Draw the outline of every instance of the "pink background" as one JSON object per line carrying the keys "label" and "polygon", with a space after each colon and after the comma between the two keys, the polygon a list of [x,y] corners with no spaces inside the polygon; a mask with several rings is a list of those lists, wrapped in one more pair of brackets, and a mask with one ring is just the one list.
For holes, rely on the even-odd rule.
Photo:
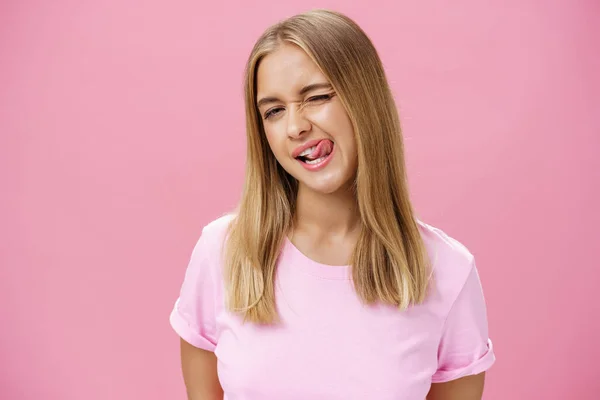
{"label": "pink background", "polygon": [[487,299],[491,333],[499,359],[488,376],[485,400],[556,399],[597,399],[600,322],[599,280],[600,166],[597,155],[600,150],[600,3],[595,1],[474,1],[362,1],[354,6],[344,1],[298,2],[86,1],[6,1],[0,3],[0,393],[0,399],[30,400],[184,399],[179,367],[178,340],[168,325],[168,315],[179,289],[188,258],[202,225],[234,206],[241,188],[245,150],[241,85],[243,65],[255,39],[271,22],[314,7],[336,8],[354,18],[371,36],[380,52],[401,109],[414,202],[422,218],[465,243],[476,256]]}

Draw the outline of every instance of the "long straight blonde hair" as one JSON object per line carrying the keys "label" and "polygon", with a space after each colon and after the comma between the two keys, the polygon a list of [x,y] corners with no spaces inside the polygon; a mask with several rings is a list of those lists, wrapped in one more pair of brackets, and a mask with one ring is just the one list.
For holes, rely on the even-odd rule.
{"label": "long straight blonde hair", "polygon": [[226,301],[229,310],[242,315],[246,321],[264,324],[275,323],[278,319],[275,302],[275,277],[277,262],[285,237],[292,227],[298,184],[277,162],[268,144],[256,102],[256,71],[261,60],[284,43],[291,43],[303,49],[329,80],[344,106],[353,124],[358,152],[358,168],[356,176],[355,190],[362,227],[351,261],[353,283],[358,296],[366,305],[380,302],[404,309],[425,299],[429,280],[429,262],[409,198],[402,137],[397,109],[378,54],[369,38],[355,22],[343,14],[326,10],[314,10],[289,18],[267,29],[255,44],[247,63],[245,73],[245,100],[247,143],[247,159],[245,184],[241,200],[230,225],[224,250]]}

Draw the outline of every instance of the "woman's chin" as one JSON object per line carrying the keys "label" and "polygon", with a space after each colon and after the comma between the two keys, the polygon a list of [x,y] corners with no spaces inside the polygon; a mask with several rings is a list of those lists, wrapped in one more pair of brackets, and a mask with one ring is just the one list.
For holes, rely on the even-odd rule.
{"label": "woman's chin", "polygon": [[332,194],[338,192],[343,186],[342,182],[338,179],[325,180],[322,179],[318,180],[299,180],[299,188],[303,188],[300,190],[308,190],[316,193],[323,194]]}

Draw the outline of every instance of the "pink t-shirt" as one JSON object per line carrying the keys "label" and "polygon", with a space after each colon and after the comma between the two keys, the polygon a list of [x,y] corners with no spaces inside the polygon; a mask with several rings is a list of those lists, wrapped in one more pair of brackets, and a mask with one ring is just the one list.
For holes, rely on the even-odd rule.
{"label": "pink t-shirt", "polygon": [[205,226],[192,254],[178,300],[170,316],[171,326],[182,338],[194,346],[215,352],[218,360],[218,375],[227,400],[424,400],[432,382],[442,382],[485,371],[496,361],[488,334],[485,300],[473,257],[465,247],[439,230],[419,221],[419,226],[433,264],[434,285],[426,302],[403,311],[387,305],[365,306],[360,302],[351,284],[350,266],[330,266],[318,263],[304,256],[290,241],[286,239],[280,258],[276,280],[276,302],[283,324],[271,327],[261,327],[248,323],[242,325],[240,317],[225,310],[222,271],[221,247],[227,225],[232,217],[226,215]]}

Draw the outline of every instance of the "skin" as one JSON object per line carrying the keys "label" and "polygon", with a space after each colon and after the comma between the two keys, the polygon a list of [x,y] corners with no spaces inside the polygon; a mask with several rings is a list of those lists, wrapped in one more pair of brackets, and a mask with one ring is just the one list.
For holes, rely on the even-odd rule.
{"label": "skin", "polygon": [[[357,169],[357,151],[352,124],[339,98],[330,86],[319,86],[329,82],[305,52],[297,46],[286,44],[264,58],[260,64],[257,73],[257,100],[267,139],[274,155],[282,167],[299,182],[294,231],[289,234],[294,245],[309,258],[321,263],[331,265],[346,265],[353,251],[360,229],[360,221],[356,201],[351,188]],[[194,347],[182,340],[181,345],[182,368],[189,400],[214,400],[223,398],[223,393],[217,377],[217,361],[214,354]],[[426,400],[481,400],[484,380],[484,373],[444,383],[433,384]],[[315,139],[329,139],[335,143],[335,153],[327,166],[319,171],[307,171],[291,154],[298,146]]]}
{"label": "skin", "polygon": [[222,400],[224,396],[217,374],[217,359],[214,353],[193,346],[180,338],[181,366],[188,400]]}
{"label": "skin", "polygon": [[426,398],[428,400],[481,400],[483,393],[485,377],[485,372],[476,375],[468,376],[451,381],[442,383],[435,383],[431,385],[431,389]]}

